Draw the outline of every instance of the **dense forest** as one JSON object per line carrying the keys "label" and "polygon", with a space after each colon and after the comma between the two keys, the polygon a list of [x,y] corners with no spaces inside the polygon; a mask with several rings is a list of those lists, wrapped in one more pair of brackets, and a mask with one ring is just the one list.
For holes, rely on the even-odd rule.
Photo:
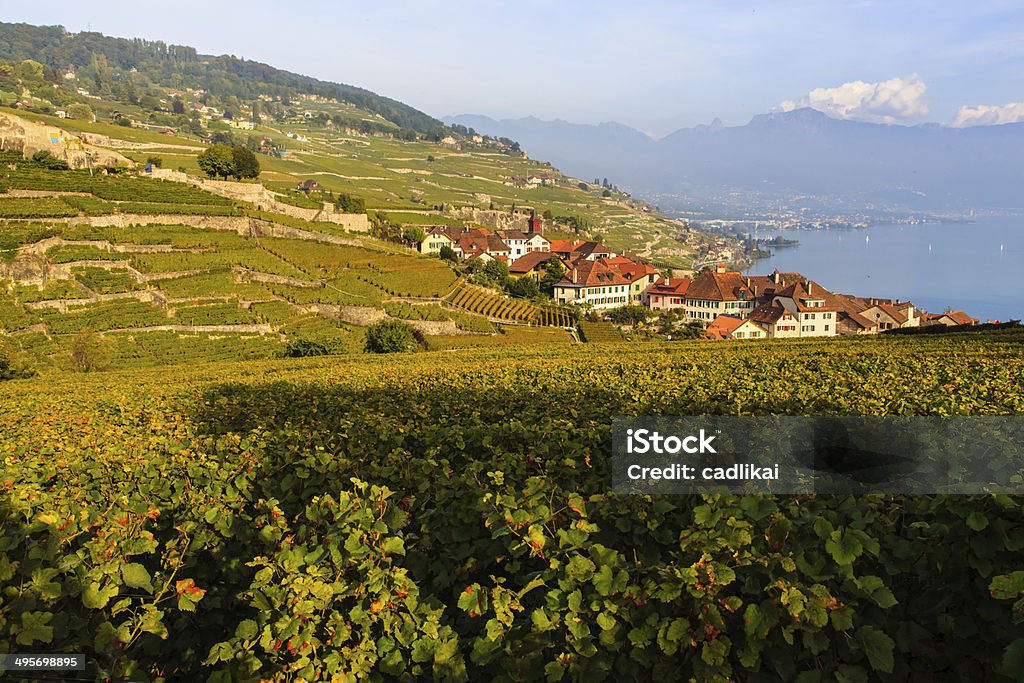
{"label": "dense forest", "polygon": [[405,104],[354,86],[327,82],[277,69],[268,65],[231,56],[200,56],[194,48],[138,39],[113,38],[94,32],[70,33],[60,26],[41,27],[0,22],[0,60],[15,63],[28,59],[35,60],[56,74],[72,68],[90,92],[105,99],[132,100],[132,95],[153,86],[202,90],[219,99],[255,100],[260,94],[278,98],[287,98],[302,94],[338,99],[382,116],[400,127],[426,133],[436,131],[444,126],[439,121]]}

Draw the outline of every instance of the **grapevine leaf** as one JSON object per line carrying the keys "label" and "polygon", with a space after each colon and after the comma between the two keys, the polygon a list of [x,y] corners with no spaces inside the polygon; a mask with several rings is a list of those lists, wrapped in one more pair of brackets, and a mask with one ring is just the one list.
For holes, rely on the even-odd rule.
{"label": "grapevine leaf", "polygon": [[894,641],[882,631],[871,626],[864,626],[857,631],[857,640],[861,645],[872,667],[876,671],[884,673],[892,673],[894,664],[893,652],[894,648]]}

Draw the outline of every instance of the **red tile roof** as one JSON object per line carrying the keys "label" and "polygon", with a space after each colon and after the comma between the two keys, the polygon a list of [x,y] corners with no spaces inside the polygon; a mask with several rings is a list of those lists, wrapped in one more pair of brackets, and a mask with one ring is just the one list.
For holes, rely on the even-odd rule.
{"label": "red tile roof", "polygon": [[725,339],[730,338],[739,327],[748,322],[764,331],[756,322],[727,315],[720,315],[708,325],[705,334],[708,339]]}
{"label": "red tile roof", "polygon": [[736,317],[724,315],[720,315],[708,325],[708,330],[714,329],[726,335],[730,334],[743,324],[744,320]]}
{"label": "red tile roof", "polygon": [[523,274],[527,273],[541,266],[552,258],[557,259],[558,257],[549,252],[544,252],[537,251],[524,254],[513,262],[509,267],[510,273]]}
{"label": "red tile roof", "polygon": [[774,324],[784,316],[790,313],[781,304],[773,300],[762,304],[753,310],[750,315],[750,319],[757,323]]}
{"label": "red tile roof", "polygon": [[625,257],[620,257],[616,259],[600,259],[607,264],[618,268],[619,272],[631,282],[635,282],[653,275],[657,275],[659,271],[649,264],[639,264],[626,259],[624,263],[619,260]]}
{"label": "red tile roof", "polygon": [[551,252],[568,254],[575,250],[577,246],[583,243],[582,241],[574,240],[550,240],[550,248]]}
{"label": "red tile roof", "polygon": [[954,322],[959,325],[969,325],[978,323],[979,319],[970,316],[963,311],[957,310],[959,311],[953,311],[943,314],[948,317]]}
{"label": "red tile roof", "polygon": [[687,294],[688,298],[715,301],[728,301],[753,300],[752,292],[746,287],[743,276],[738,272],[732,271],[721,273],[703,271],[697,275],[689,286]]}
{"label": "red tile roof", "polygon": [[630,280],[626,279],[617,269],[607,265],[600,260],[590,261],[583,260],[574,266],[560,284],[574,284],[578,286],[593,287],[601,286],[630,284]]}
{"label": "red tile roof", "polygon": [[[807,311],[814,312],[819,311],[834,312],[842,309],[842,304],[836,296],[819,284],[812,281],[808,280],[801,282],[795,282],[780,291],[776,292],[774,296],[792,299],[798,311]],[[809,301],[822,301],[822,306],[808,306]]]}
{"label": "red tile roof", "polygon": [[666,294],[685,295],[691,283],[690,278],[660,278],[652,286],[651,293]]}
{"label": "red tile roof", "polygon": [[499,230],[495,233],[503,239],[527,240],[531,235],[518,230]]}

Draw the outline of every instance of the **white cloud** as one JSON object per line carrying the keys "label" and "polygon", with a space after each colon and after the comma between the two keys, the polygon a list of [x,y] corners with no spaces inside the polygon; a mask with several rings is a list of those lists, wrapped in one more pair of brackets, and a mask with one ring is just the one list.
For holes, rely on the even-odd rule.
{"label": "white cloud", "polygon": [[913,121],[926,116],[930,109],[925,96],[928,86],[915,74],[905,78],[896,77],[882,82],[872,83],[861,81],[851,81],[834,88],[816,88],[798,101],[788,100],[781,103],[775,110],[784,112],[803,107],[809,107],[823,112],[834,118],[847,119],[879,123],[893,123]]}
{"label": "white cloud", "polygon": [[952,125],[956,127],[964,127],[978,125],[990,125],[1012,123],[1024,121],[1024,102],[1012,102],[1002,106],[996,105],[961,106],[955,115]]}

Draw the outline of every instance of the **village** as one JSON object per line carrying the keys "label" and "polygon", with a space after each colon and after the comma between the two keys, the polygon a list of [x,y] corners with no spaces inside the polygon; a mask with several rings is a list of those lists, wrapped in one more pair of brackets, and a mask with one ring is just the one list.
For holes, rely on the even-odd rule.
{"label": "village", "polygon": [[496,261],[507,265],[509,279],[531,279],[536,283],[554,270],[563,274],[552,286],[552,299],[559,304],[579,307],[584,311],[601,315],[626,306],[641,306],[658,313],[674,312],[682,323],[699,323],[706,339],[780,339],[876,334],[897,329],[916,327],[976,325],[980,321],[962,311],[925,312],[909,301],[835,293],[801,273],[776,271],[768,275],[746,275],[719,263],[702,269],[688,277],[674,277],[641,258],[618,253],[597,241],[549,239],[543,234],[542,220],[532,213],[525,231],[476,227],[428,226],[417,248],[421,253],[454,259],[469,268]]}

